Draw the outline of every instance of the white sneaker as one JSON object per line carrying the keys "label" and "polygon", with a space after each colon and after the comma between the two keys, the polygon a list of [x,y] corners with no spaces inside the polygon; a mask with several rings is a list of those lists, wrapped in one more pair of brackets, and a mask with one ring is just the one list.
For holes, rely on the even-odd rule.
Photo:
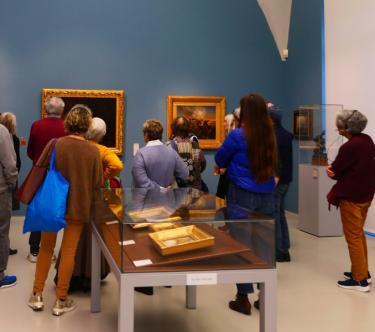
{"label": "white sneaker", "polygon": [[[28,260],[32,263],[36,263],[38,258],[38,254],[29,253],[27,257]],[[56,262],[56,258],[57,259],[55,254],[54,253],[51,259],[51,263],[52,263]]]}
{"label": "white sneaker", "polygon": [[76,307],[76,306],[75,302],[71,299],[66,299],[65,301],[59,300],[57,299],[54,306],[52,310],[52,314],[56,316],[60,316],[67,312],[73,311]]}
{"label": "white sneaker", "polygon": [[36,293],[31,295],[27,305],[35,311],[42,311],[44,307],[44,303],[43,301],[42,294],[40,293]]}
{"label": "white sneaker", "polygon": [[30,253],[27,255],[27,259],[32,263],[36,263],[38,258],[38,254]]}

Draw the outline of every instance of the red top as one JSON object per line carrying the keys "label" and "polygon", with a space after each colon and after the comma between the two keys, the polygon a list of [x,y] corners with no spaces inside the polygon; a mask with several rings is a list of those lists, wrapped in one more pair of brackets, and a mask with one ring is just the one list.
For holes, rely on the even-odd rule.
{"label": "red top", "polygon": [[34,164],[37,162],[39,158],[45,147],[51,139],[61,137],[66,135],[64,128],[64,121],[60,118],[52,117],[48,117],[41,120],[34,122],[31,128],[28,146],[27,149],[27,154]]}
{"label": "red top", "polygon": [[342,145],[336,158],[332,165],[332,171],[336,174],[333,179],[337,180],[336,191],[337,198],[342,199],[346,199],[356,203],[364,203],[372,200],[375,192],[375,147],[371,137],[365,134],[359,134],[351,137],[348,142]]}

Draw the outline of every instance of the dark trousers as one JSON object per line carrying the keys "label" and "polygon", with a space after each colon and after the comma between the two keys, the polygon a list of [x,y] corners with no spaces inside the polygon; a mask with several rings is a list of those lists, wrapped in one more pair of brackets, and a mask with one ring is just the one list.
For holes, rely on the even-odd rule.
{"label": "dark trousers", "polygon": [[4,277],[7,266],[9,254],[9,235],[11,215],[12,201],[12,193],[8,191],[0,193],[0,279],[1,281]]}
{"label": "dark trousers", "polygon": [[275,217],[275,222],[276,244],[276,253],[279,254],[287,253],[290,247],[290,242],[288,225],[287,220],[285,214],[285,197],[287,193],[289,188],[289,184],[278,184],[275,189],[276,210]]}
{"label": "dark trousers", "polygon": [[39,253],[39,248],[41,240],[41,232],[32,232],[30,233],[29,242],[30,248],[30,252],[35,253]]}
{"label": "dark trousers", "polygon": [[[229,182],[228,195],[228,210],[229,218],[234,219],[241,219],[245,217],[239,210],[235,208],[237,206],[242,207],[251,211],[258,212],[271,217],[274,218],[275,212],[275,198],[274,193],[257,193],[249,192]],[[237,292],[240,294],[248,294],[254,292],[253,285],[249,283],[250,284],[237,284]],[[247,235],[236,232],[236,223],[230,223],[229,225],[230,231],[232,236],[240,241],[244,242],[243,241],[242,237]]]}

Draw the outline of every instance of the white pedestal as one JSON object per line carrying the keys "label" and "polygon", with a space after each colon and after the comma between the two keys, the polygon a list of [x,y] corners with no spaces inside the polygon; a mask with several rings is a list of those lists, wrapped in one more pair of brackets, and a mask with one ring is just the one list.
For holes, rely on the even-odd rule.
{"label": "white pedestal", "polygon": [[331,211],[329,211],[326,196],[334,183],[326,174],[325,166],[316,166],[308,164],[299,164],[299,229],[305,232],[318,236],[342,236],[343,234],[339,211],[333,206],[331,206]]}

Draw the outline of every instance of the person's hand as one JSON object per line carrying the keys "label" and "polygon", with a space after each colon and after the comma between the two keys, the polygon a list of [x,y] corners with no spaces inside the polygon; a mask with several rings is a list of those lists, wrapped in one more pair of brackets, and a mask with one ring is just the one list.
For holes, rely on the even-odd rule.
{"label": "person's hand", "polygon": [[327,176],[331,178],[335,176],[335,174],[332,170],[332,167],[331,166],[327,166],[326,171]]}
{"label": "person's hand", "polygon": [[280,180],[281,179],[277,176],[275,176],[274,178],[275,184],[275,188],[277,186]]}
{"label": "person's hand", "polygon": [[219,174],[222,175],[224,175],[226,172],[226,168],[220,168],[219,170]]}

